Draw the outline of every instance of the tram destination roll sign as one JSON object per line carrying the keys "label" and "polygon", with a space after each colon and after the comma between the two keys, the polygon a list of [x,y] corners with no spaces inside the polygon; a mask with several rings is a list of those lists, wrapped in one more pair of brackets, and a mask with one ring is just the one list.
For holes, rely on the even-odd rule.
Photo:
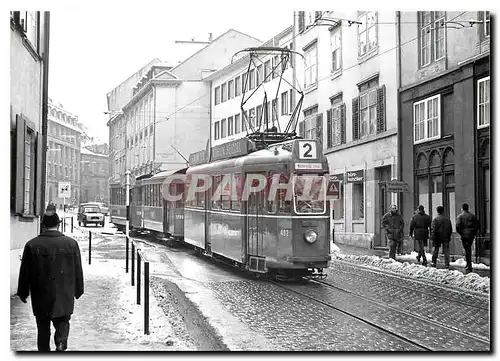
{"label": "tram destination roll sign", "polygon": [[364,181],[364,170],[359,170],[355,171],[347,171],[347,183],[363,183]]}
{"label": "tram destination roll sign", "polygon": [[247,138],[240,138],[240,139],[230,142],[218,145],[219,146],[212,147],[211,152],[212,152],[211,161],[215,161],[244,155],[248,154],[248,142]]}

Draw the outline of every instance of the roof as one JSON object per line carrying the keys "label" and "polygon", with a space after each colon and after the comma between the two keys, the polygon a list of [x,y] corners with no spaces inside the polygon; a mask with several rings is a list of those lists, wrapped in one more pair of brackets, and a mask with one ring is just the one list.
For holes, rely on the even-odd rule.
{"label": "roof", "polygon": [[187,167],[183,166],[185,167],[173,169],[159,172],[150,178],[146,180],[152,182],[157,182],[166,178],[169,176],[179,173],[180,174],[184,174],[187,169]]}
{"label": "roof", "polygon": [[234,29],[229,29],[229,30],[222,34],[216,38],[210,43],[204,47],[197,51],[180,63],[175,66],[175,67],[171,69],[173,73],[176,69],[202,51],[216,42],[221,38],[227,34],[231,32],[235,32],[245,36],[249,37],[258,41],[258,43],[262,41],[245,33],[238,31]]}
{"label": "roof", "polygon": [[81,154],[96,156],[106,157],[107,159],[108,155],[96,153],[89,150],[85,148],[82,148],[80,151]]}

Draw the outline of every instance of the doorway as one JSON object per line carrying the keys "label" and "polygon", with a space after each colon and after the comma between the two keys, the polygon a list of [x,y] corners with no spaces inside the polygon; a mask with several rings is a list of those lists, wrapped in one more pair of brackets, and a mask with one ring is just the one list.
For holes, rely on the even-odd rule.
{"label": "doorway", "polygon": [[391,193],[387,191],[386,186],[386,182],[391,181],[391,165],[382,167],[375,168],[375,178],[376,182],[379,186],[375,209],[375,226],[374,247],[387,247],[387,240],[386,236],[385,231],[382,226],[382,219],[384,215],[388,212],[391,202]]}

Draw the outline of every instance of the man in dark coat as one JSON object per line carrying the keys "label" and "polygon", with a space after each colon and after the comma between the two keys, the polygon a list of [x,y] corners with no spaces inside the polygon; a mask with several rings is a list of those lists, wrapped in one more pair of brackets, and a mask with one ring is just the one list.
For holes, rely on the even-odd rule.
{"label": "man in dark coat", "polygon": [[427,246],[427,243],[429,235],[429,229],[431,225],[431,217],[425,213],[424,205],[419,205],[418,211],[412,218],[410,225],[409,236],[414,238],[418,245],[418,252],[417,261],[420,262],[420,258],[422,258],[422,265],[427,266],[427,261],[424,246]]}
{"label": "man in dark coat", "polygon": [[67,346],[69,331],[69,321],[74,309],[74,298],[78,299],[84,293],[84,283],[80,252],[78,244],[75,240],[58,231],[58,226],[60,222],[55,206],[49,205],[42,219],[44,229],[40,235],[32,239],[25,245],[20,270],[17,294],[25,304],[30,292],[33,312],[35,316],[38,330],[37,345],[39,351],[50,351],[51,321],[55,328],[54,340],[56,345],[56,351],[65,351]]}
{"label": "man in dark coat", "polygon": [[402,240],[404,227],[404,221],[402,216],[398,213],[398,209],[396,205],[392,205],[389,213],[385,214],[382,220],[382,226],[385,228],[387,237],[389,240],[389,258],[395,259],[396,252],[396,248]]}
{"label": "man in dark coat", "polygon": [[456,229],[457,233],[461,236],[462,243],[466,254],[466,266],[465,271],[468,272],[472,271],[472,256],[471,247],[473,243],[477,233],[478,229],[478,221],[475,215],[469,212],[469,206],[466,202],[462,206],[462,213],[458,214],[456,225]]}
{"label": "man in dark coat", "polygon": [[434,218],[431,224],[431,233],[430,237],[433,242],[434,247],[431,266],[436,268],[436,264],[439,252],[439,249],[442,244],[443,247],[443,251],[445,259],[445,268],[449,269],[450,258],[449,249],[449,244],[451,240],[452,231],[452,227],[451,222],[444,214],[444,207],[439,205],[436,209],[438,214],[436,218]]}

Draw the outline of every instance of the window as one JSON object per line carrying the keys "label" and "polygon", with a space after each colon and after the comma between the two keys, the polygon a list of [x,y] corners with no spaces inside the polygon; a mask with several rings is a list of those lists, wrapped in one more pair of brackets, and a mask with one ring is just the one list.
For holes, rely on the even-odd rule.
{"label": "window", "polygon": [[256,126],[259,128],[261,126],[262,122],[262,105],[260,105],[256,107]]}
{"label": "window", "polygon": [[241,209],[241,197],[243,185],[244,183],[242,175],[239,173],[232,175],[232,181],[231,185],[232,187],[236,187],[236,191],[237,199],[235,199],[231,200],[231,209],[233,210],[240,211]]}
{"label": "window", "polygon": [[289,113],[291,114],[293,111],[295,104],[294,105],[295,99],[295,94],[292,88],[291,90],[290,88],[289,93]]}
{"label": "window", "polygon": [[339,145],[345,143],[345,105],[342,101],[342,94],[339,95],[331,99],[331,109],[327,111],[327,146],[328,148]]}
{"label": "window", "polygon": [[240,125],[240,114],[236,114],[234,117],[234,134],[238,134],[241,130]]}
{"label": "window", "polygon": [[333,208],[332,206],[333,212],[333,219],[335,220],[339,220],[344,218],[344,190],[343,181],[339,182],[339,199],[333,201]]}
{"label": "window", "polygon": [[235,90],[235,97],[240,95],[241,93],[241,79],[239,75],[238,77],[236,77],[234,82]]}
{"label": "window", "polygon": [[277,100],[276,98],[272,100],[271,112],[272,116],[273,122],[278,121],[279,112],[278,103],[278,98]]}
{"label": "window", "polygon": [[221,85],[221,102],[225,102],[227,99],[227,84],[225,83]]}
{"label": "window", "polygon": [[487,39],[490,35],[490,12],[488,11],[482,11],[478,13],[478,19],[481,23],[479,25],[480,37],[481,41]]}
{"label": "window", "polygon": [[373,88],[368,90],[363,94],[360,95],[360,139],[368,135],[376,132],[377,112],[377,88]]}
{"label": "window", "polygon": [[305,61],[305,88],[313,86],[317,83],[317,44],[315,43],[305,50],[305,55],[304,53]]}
{"label": "window", "polygon": [[221,138],[223,138],[227,136],[227,132],[226,119],[222,119],[221,122]]}
{"label": "window", "polygon": [[306,139],[316,139],[317,137],[317,131],[316,126],[317,118],[316,116],[318,112],[318,106],[314,106],[304,111],[304,120],[302,121],[303,131],[303,137]]}
{"label": "window", "polygon": [[253,108],[249,110],[248,121],[250,124],[250,129],[255,128],[256,120],[255,108]]}
{"label": "window", "polygon": [[249,73],[249,88],[250,90],[255,88],[255,69],[251,69]]}
{"label": "window", "polygon": [[241,76],[241,86],[242,92],[248,90],[248,85],[249,87],[248,80],[248,73],[243,73]]}
{"label": "window", "polygon": [[234,130],[233,125],[233,117],[231,116],[229,117],[228,118],[228,136],[234,135],[233,134]]}
{"label": "window", "polygon": [[337,72],[342,69],[341,68],[342,53],[341,52],[341,26],[339,25],[334,28],[331,33],[331,40],[332,62],[332,66],[331,70],[333,73]]}
{"label": "window", "polygon": [[34,132],[28,128],[25,134],[24,155],[25,153],[24,172],[24,202],[23,213],[28,215],[34,213],[34,206],[33,202],[34,198],[35,168],[35,146]]}
{"label": "window", "polygon": [[248,116],[248,115],[247,111],[244,111],[241,115],[241,131],[246,131],[247,129],[247,122],[249,121]]}
{"label": "window", "polygon": [[299,17],[298,22],[299,32],[309,29],[307,28],[314,24],[314,22],[322,16],[322,12],[320,11],[316,11],[310,12],[300,11],[299,13]]}
{"label": "window", "polygon": [[376,49],[378,45],[377,34],[377,12],[365,12],[358,20],[362,23],[358,27],[358,56],[361,57],[365,55],[370,53]]}
{"label": "window", "polygon": [[478,80],[478,94],[477,107],[478,128],[487,127],[490,123],[490,76]]}
{"label": "window", "polygon": [[[220,176],[215,176],[214,175],[212,185],[213,183],[213,191],[212,195],[216,193],[221,182],[221,176],[219,175]],[[212,200],[212,209],[220,209],[221,207],[221,197],[216,197],[218,198],[213,197]],[[219,192],[218,192],[219,194],[221,193]]]}
{"label": "window", "polygon": [[[273,74],[272,77],[273,79],[279,76],[280,74],[278,65],[280,61],[279,56],[280,55],[275,55],[272,60],[273,66]],[[276,66],[276,69],[274,69],[275,68]]]}
{"label": "window", "polygon": [[426,11],[424,12],[419,12],[419,25],[420,47],[420,66],[423,67],[428,65],[444,57],[445,55],[445,12],[441,11]]}
{"label": "window", "polygon": [[414,144],[426,141],[440,138],[440,130],[441,126],[440,117],[440,94],[413,104],[414,105]]}
{"label": "window", "polygon": [[220,125],[219,121],[216,121],[214,125],[214,140],[216,140],[220,139]]}
{"label": "window", "polygon": [[220,103],[220,87],[216,87],[215,90],[215,105],[221,104]]}
{"label": "window", "polygon": [[272,69],[271,66],[271,62],[272,61],[268,60],[264,63],[264,79],[266,82],[270,81],[271,78],[269,76]]}
{"label": "window", "polygon": [[263,81],[263,67],[262,65],[258,65],[256,69],[256,85],[259,86]]}
{"label": "window", "polygon": [[288,92],[283,92],[281,95],[281,115],[288,115],[289,113],[288,104],[289,106],[288,99]]}
{"label": "window", "polygon": [[353,185],[353,210],[352,208],[353,214],[353,220],[363,220],[364,218],[364,184],[362,183],[352,183]]}
{"label": "window", "polygon": [[228,99],[232,99],[234,96],[234,81],[232,80],[231,79],[228,83]]}

